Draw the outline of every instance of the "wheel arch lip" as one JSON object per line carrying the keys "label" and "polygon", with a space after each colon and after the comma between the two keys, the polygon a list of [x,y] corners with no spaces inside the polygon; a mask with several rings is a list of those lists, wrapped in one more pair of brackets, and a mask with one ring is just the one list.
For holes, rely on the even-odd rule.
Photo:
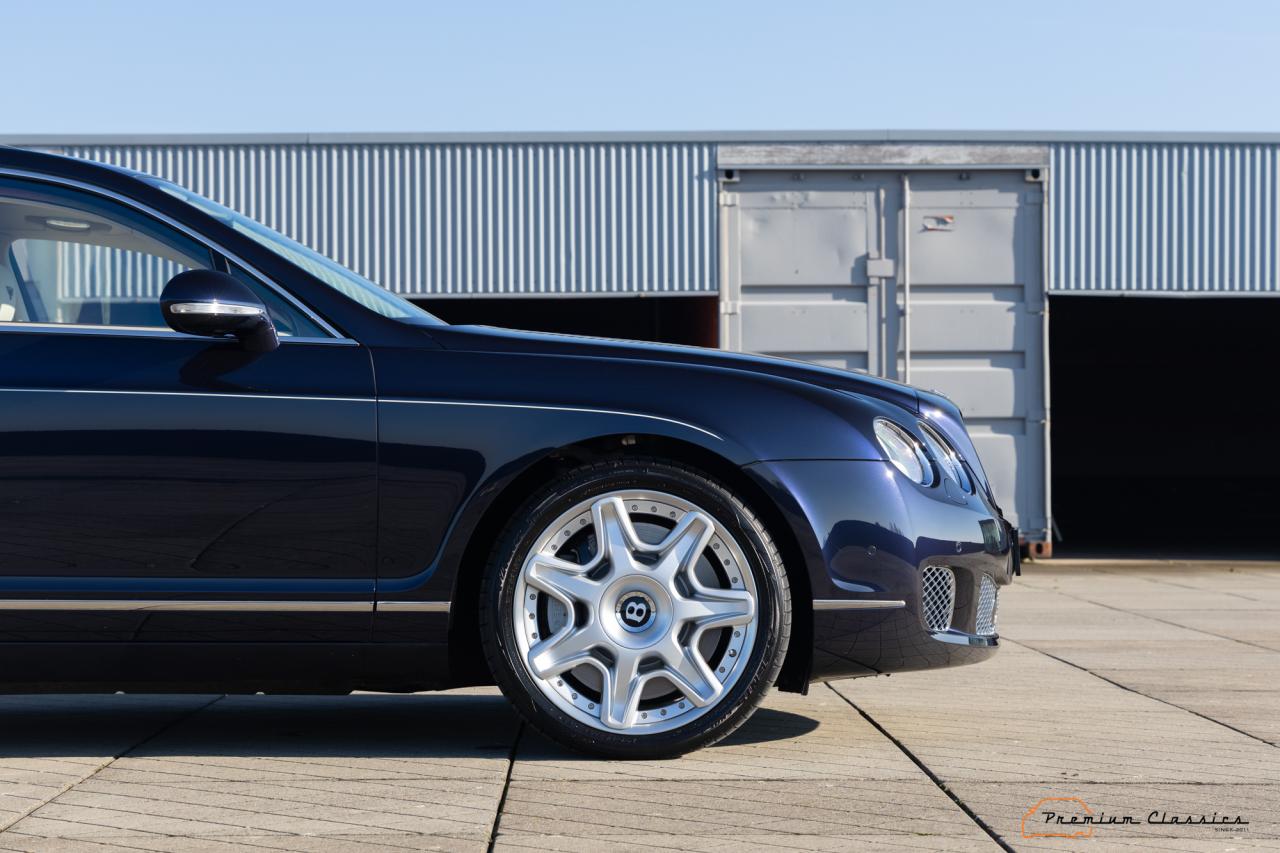
{"label": "wheel arch lip", "polygon": [[[483,565],[496,538],[513,513],[564,470],[614,455],[639,454],[693,467],[723,482],[761,516],[774,538],[789,546],[790,526],[775,534],[777,506],[745,472],[747,467],[723,452],[726,445],[714,443],[701,432],[672,429],[648,432],[622,430],[600,435],[585,435],[572,442],[526,454],[493,471],[472,491],[455,517],[447,535],[432,563],[415,576],[380,583],[379,601],[448,599],[450,659],[455,682],[476,683],[484,677],[477,668],[473,631],[478,630],[476,615]],[[797,591],[808,599],[807,572],[797,582],[793,575],[793,604]]]}
{"label": "wheel arch lip", "polygon": [[[491,512],[515,508],[541,487],[553,479],[557,470],[594,459],[655,447],[686,447],[686,458],[721,460],[721,469],[737,469],[750,454],[738,444],[692,424],[666,418],[625,412],[575,409],[571,411],[598,416],[595,428],[560,431],[556,443],[527,449],[501,460],[494,459],[458,506],[432,560],[419,571],[406,577],[380,580],[379,599],[393,600],[448,596],[451,601],[477,531]],[[521,405],[514,409],[539,415],[560,411],[560,407]]]}

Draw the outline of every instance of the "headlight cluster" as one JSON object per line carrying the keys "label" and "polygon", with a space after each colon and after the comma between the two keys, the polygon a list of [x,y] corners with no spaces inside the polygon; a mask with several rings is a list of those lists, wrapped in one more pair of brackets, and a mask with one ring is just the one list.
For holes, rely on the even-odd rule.
{"label": "headlight cluster", "polygon": [[972,493],[973,489],[972,481],[963,463],[956,453],[941,435],[932,427],[922,422],[921,426],[924,439],[930,453],[942,469],[945,475],[949,475],[966,493]]}
{"label": "headlight cluster", "polygon": [[907,430],[884,418],[877,418],[874,422],[874,432],[889,461],[905,476],[917,483],[928,486],[937,482],[939,475],[952,478],[966,493],[973,493],[973,482],[964,464],[946,440],[933,428],[926,424],[920,424],[924,440],[924,446]]}
{"label": "headlight cluster", "polygon": [[902,474],[915,482],[929,486],[933,481],[933,470],[920,445],[910,433],[892,422],[882,418],[877,418],[874,423],[874,430],[877,438],[888,459]]}

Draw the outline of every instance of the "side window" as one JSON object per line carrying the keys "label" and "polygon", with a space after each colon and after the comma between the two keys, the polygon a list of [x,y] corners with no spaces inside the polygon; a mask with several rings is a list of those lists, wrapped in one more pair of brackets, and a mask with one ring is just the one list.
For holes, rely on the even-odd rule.
{"label": "side window", "polygon": [[166,327],[159,309],[159,293],[171,276],[188,269],[212,267],[209,250],[184,235],[122,205],[88,193],[14,179],[0,178],[0,322],[73,324],[155,328]]}
{"label": "side window", "polygon": [[253,290],[266,307],[269,315],[280,336],[326,338],[331,336],[281,295],[265,285],[235,264],[230,263],[230,273]]}

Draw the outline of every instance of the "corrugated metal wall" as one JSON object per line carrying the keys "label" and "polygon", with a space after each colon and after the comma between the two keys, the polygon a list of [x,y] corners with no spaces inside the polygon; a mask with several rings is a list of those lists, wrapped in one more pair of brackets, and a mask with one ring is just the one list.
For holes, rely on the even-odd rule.
{"label": "corrugated metal wall", "polygon": [[1280,293],[1277,262],[1280,146],[1268,144],[1229,144],[1058,143],[1051,146],[1051,219],[1049,242],[1049,290],[1070,293],[1094,292],[1213,293]]}
{"label": "corrugated metal wall", "polygon": [[[65,145],[58,150],[162,175],[252,216],[404,295],[419,296],[670,293],[717,292],[716,143],[712,141],[566,142],[285,143]],[[1051,140],[1047,287],[1052,293],[1280,293],[1280,145],[1273,143],[1195,142],[1108,142]]]}
{"label": "corrugated metal wall", "polygon": [[717,292],[714,145],[699,143],[567,143],[147,145],[65,146],[60,151],[162,176],[259,220],[402,295],[419,296],[712,293]]}

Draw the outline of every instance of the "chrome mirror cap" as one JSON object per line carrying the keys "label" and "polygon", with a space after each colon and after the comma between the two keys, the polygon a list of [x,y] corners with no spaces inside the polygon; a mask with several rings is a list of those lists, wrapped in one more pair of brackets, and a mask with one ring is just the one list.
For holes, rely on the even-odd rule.
{"label": "chrome mirror cap", "polygon": [[278,336],[264,305],[247,285],[228,274],[210,270],[188,270],[175,276],[166,284],[160,299],[161,311],[168,326],[181,333],[218,338],[234,337],[250,352],[270,352],[279,346]]}

